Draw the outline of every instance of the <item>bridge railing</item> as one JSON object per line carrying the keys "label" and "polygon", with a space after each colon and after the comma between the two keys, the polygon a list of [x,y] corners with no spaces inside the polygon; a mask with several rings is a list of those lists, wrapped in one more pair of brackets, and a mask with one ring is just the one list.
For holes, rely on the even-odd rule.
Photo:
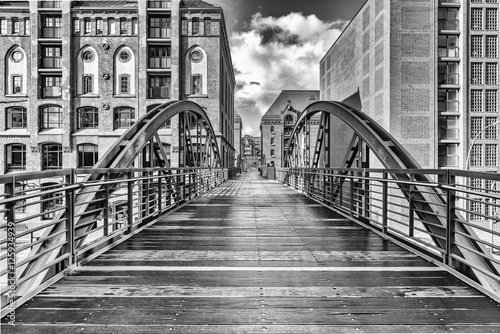
{"label": "bridge railing", "polygon": [[[208,168],[153,168],[149,169],[75,169],[6,175],[0,177],[0,247],[2,316],[71,271],[75,266],[93,258],[129,237],[136,231],[162,215],[222,184],[232,176],[233,170]],[[99,176],[99,181],[85,182],[85,178],[91,174]]]}
{"label": "bridge railing", "polygon": [[393,170],[371,169],[337,169],[277,168],[277,179],[316,200],[334,208],[380,234],[410,248],[421,255],[449,269],[463,279],[494,298],[500,300],[500,193],[500,174],[451,170]]}

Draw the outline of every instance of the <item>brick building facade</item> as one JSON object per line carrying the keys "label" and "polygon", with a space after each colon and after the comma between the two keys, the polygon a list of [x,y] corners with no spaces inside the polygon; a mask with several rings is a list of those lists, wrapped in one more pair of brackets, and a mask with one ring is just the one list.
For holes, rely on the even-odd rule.
{"label": "brick building facade", "polygon": [[[0,165],[4,173],[80,167],[91,167],[126,130],[149,110],[162,103],[173,100],[190,100],[196,102],[206,110],[216,134],[224,167],[234,166],[234,93],[235,81],[222,8],[201,1],[155,0],[151,1],[2,1],[0,5],[0,53],[2,57],[0,88]],[[162,139],[167,144],[172,166],[178,166],[178,136],[177,119],[172,119],[172,123],[159,131]]]}
{"label": "brick building facade", "polygon": [[[416,159],[425,168],[467,168],[484,171],[498,172],[499,139],[497,123],[498,119],[498,0],[455,0],[441,1],[421,0],[407,1],[385,0],[368,0],[320,62],[320,87],[322,100],[344,100],[352,106],[360,109],[386,128]],[[332,133],[336,134],[335,139],[350,138],[351,131],[335,121],[332,125]]]}

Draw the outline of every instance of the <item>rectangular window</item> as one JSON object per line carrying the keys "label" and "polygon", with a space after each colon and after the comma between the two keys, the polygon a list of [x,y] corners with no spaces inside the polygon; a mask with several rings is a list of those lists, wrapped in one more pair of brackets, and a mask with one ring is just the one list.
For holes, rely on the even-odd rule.
{"label": "rectangular window", "polygon": [[439,62],[438,65],[438,84],[443,85],[455,85],[459,84],[459,75],[458,73],[459,67],[457,62]]}
{"label": "rectangular window", "polygon": [[201,95],[203,93],[202,84],[202,75],[198,74],[194,75],[192,75],[191,90],[191,94],[197,95]]}
{"label": "rectangular window", "polygon": [[483,74],[483,64],[481,63],[471,63],[471,84],[474,85],[479,85],[483,84],[484,80],[483,79],[484,75]]}
{"label": "rectangular window", "polygon": [[472,8],[471,11],[471,30],[483,30],[483,9],[481,8]]}
{"label": "rectangular window", "polygon": [[27,126],[27,113],[25,108],[19,107],[11,107],[6,109],[6,129],[21,128],[26,128]]}
{"label": "rectangular window", "polygon": [[148,3],[148,8],[171,8],[171,0],[149,0]]}
{"label": "rectangular window", "polygon": [[212,34],[211,31],[211,19],[209,18],[205,18],[204,21],[204,35],[206,36],[210,36]]}
{"label": "rectangular window", "polygon": [[181,21],[181,35],[183,36],[187,36],[188,34],[188,25],[187,18],[182,18]]}
{"label": "rectangular window", "polygon": [[486,36],[486,57],[493,58],[499,57],[498,56],[498,36]]}
{"label": "rectangular window", "polygon": [[56,106],[50,106],[46,107],[41,108],[41,125],[42,129],[61,128],[62,124],[62,112],[60,107]]}
{"label": "rectangular window", "polygon": [[42,170],[51,169],[62,169],[62,146],[58,144],[47,144],[49,145],[43,145],[42,151],[43,157]]}
{"label": "rectangular window", "polygon": [[115,19],[113,18],[108,18],[108,35],[116,35]]}
{"label": "rectangular window", "polygon": [[149,84],[148,91],[148,98],[152,99],[159,98],[170,98],[171,96],[170,91],[171,93],[171,76],[158,75],[156,76],[149,76],[148,79]]}
{"label": "rectangular window", "polygon": [[82,107],[77,110],[78,120],[76,121],[78,121],[77,125],[78,129],[85,128],[98,128],[98,109],[93,107]]}
{"label": "rectangular window", "polygon": [[498,12],[497,8],[486,8],[486,30],[498,30]]}
{"label": "rectangular window", "polygon": [[16,75],[12,77],[12,93],[14,94],[18,94],[22,93],[22,79],[20,75]]}
{"label": "rectangular window", "polygon": [[7,151],[6,171],[21,170],[26,170],[26,146],[21,144],[13,144],[6,147]]}
{"label": "rectangular window", "polygon": [[458,9],[454,8],[439,8],[438,15],[438,29],[441,30],[459,30]]}
{"label": "rectangular window", "polygon": [[478,139],[482,139],[482,135],[481,131],[483,128],[483,117],[471,117],[470,120],[471,123],[470,128],[470,135],[471,139],[473,139],[477,137]]}
{"label": "rectangular window", "polygon": [[471,36],[471,57],[483,57],[483,36],[479,35],[475,35]]}
{"label": "rectangular window", "polygon": [[42,17],[42,37],[45,38],[61,38],[62,20],[63,19],[59,16],[44,16],[46,17]]}
{"label": "rectangular window", "polygon": [[[458,90],[456,89],[438,89],[438,112],[459,112]],[[293,119],[289,121],[293,124],[293,120]]]}
{"label": "rectangular window", "polygon": [[59,46],[45,46],[47,47],[42,47],[42,67],[45,68],[61,68],[62,50],[63,49]]}
{"label": "rectangular window", "polygon": [[171,38],[171,16],[149,16],[149,38]]}
{"label": "rectangular window", "polygon": [[18,19],[17,18],[13,18],[12,21],[12,34],[19,34],[20,32],[20,23]]}
{"label": "rectangular window", "polygon": [[53,97],[60,97],[62,96],[62,92],[61,85],[62,77],[60,76],[45,76],[43,77],[42,78],[42,97],[46,98]]}
{"label": "rectangular window", "polygon": [[275,138],[270,138],[270,143],[271,145],[275,145]]}
{"label": "rectangular window", "polygon": [[92,167],[97,163],[98,159],[98,147],[99,146],[90,144],[88,145],[78,145],[78,167],[81,168]]}
{"label": "rectangular window", "polygon": [[470,166],[482,166],[483,149],[483,145],[481,144],[474,144],[471,151],[470,158]]}
{"label": "rectangular window", "polygon": [[458,117],[452,116],[450,117],[440,116],[438,121],[439,131],[439,139],[442,140],[458,140],[459,138]]}
{"label": "rectangular window", "polygon": [[128,34],[127,19],[125,18],[120,18],[120,35],[126,35]]}
{"label": "rectangular window", "polygon": [[438,147],[439,160],[438,162],[440,167],[457,167],[458,165],[458,144],[440,144]]}
{"label": "rectangular window", "polygon": [[270,128],[270,132],[273,133],[275,132],[275,130],[274,126],[271,126]]}
{"label": "rectangular window", "polygon": [[486,117],[485,120],[485,128],[486,128],[484,132],[485,136],[485,139],[498,139],[498,124],[496,125],[491,125],[497,122],[498,118],[496,117]]}
{"label": "rectangular window", "polygon": [[83,86],[82,93],[85,94],[92,94],[93,92],[93,77],[89,75],[84,75],[83,78]]}
{"label": "rectangular window", "polygon": [[135,111],[133,108],[127,107],[119,107],[114,109],[114,127],[115,129],[124,128],[128,128],[134,124],[135,122]]}
{"label": "rectangular window", "polygon": [[481,90],[471,90],[471,112],[483,112],[483,91]]}
{"label": "rectangular window", "polygon": [[28,36],[29,35],[30,35],[31,28],[30,24],[30,20],[29,18],[25,18],[24,21],[24,34]]}
{"label": "rectangular window", "polygon": [[[449,57],[458,58],[459,56],[458,40],[458,36],[454,35],[438,35],[438,51],[439,57]],[[327,57],[327,68],[331,68],[331,57]]]}
{"label": "rectangular window", "polygon": [[84,21],[84,34],[86,35],[90,35],[91,33],[91,22],[90,18],[85,18]]}
{"label": "rectangular window", "polygon": [[103,22],[102,18],[96,18],[96,35],[102,35],[103,33]]}
{"label": "rectangular window", "polygon": [[192,21],[192,34],[194,35],[198,35],[199,33],[199,18],[193,18]]}
{"label": "rectangular window", "polygon": [[0,18],[0,35],[6,35],[7,33],[7,20],[4,18]]}
{"label": "rectangular window", "polygon": [[498,145],[496,144],[485,144],[485,165],[488,166],[498,166]]}
{"label": "rectangular window", "polygon": [[486,63],[486,78],[485,83],[488,85],[496,85],[498,82],[498,70],[497,72],[498,64],[496,63]]}
{"label": "rectangular window", "polygon": [[77,18],[73,18],[72,22],[73,26],[73,35],[75,36],[79,36],[80,34],[80,20]]}
{"label": "rectangular window", "polygon": [[492,113],[497,113],[498,111],[498,91],[496,90],[486,90],[485,110],[485,112]]}
{"label": "rectangular window", "polygon": [[154,46],[156,47],[150,47],[149,50],[149,68],[170,68],[171,66],[171,47],[169,46],[162,47],[158,46]]}
{"label": "rectangular window", "polygon": [[132,33],[134,36],[138,34],[138,19],[136,18],[132,18]]}
{"label": "rectangular window", "polygon": [[129,93],[130,89],[129,88],[130,81],[129,83],[129,76],[127,75],[121,75],[120,78],[120,92],[121,94],[125,94]]}

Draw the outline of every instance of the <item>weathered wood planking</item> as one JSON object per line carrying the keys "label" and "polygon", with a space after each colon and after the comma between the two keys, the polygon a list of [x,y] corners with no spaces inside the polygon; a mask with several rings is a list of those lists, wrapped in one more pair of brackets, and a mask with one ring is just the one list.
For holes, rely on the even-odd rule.
{"label": "weathered wood planking", "polygon": [[17,327],[2,325],[4,333],[331,333],[500,332],[500,306],[496,303],[443,270],[385,240],[282,185],[264,180],[254,174],[247,174],[161,220],[144,231],[109,251],[43,292],[16,312]]}

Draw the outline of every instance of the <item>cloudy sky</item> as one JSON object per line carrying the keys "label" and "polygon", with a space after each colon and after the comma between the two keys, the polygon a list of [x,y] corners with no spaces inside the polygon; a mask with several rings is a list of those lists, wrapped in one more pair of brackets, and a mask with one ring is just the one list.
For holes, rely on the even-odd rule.
{"label": "cloudy sky", "polygon": [[223,9],[228,30],[237,85],[235,95],[235,108],[242,118],[244,127],[243,133],[260,137],[259,126],[261,117],[283,89],[319,89],[319,62],[347,24],[367,0],[208,0],[208,2],[220,5]]}

